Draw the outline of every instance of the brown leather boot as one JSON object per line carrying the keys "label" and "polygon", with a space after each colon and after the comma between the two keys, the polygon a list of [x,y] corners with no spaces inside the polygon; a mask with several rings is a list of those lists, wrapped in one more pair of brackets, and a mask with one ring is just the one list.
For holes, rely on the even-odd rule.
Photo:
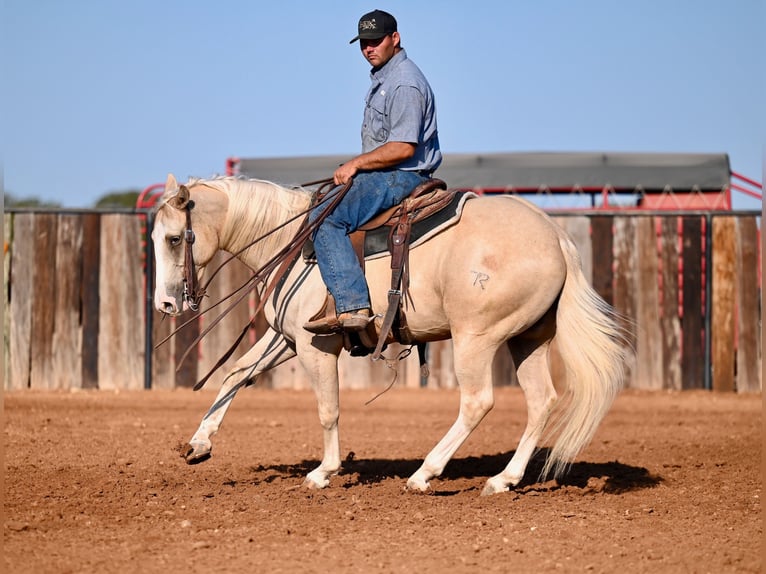
{"label": "brown leather boot", "polygon": [[349,331],[357,331],[364,330],[371,320],[371,313],[369,309],[361,309],[359,310],[342,313],[336,318],[332,317],[322,317],[318,319],[310,321],[304,324],[303,328],[308,331],[315,334],[324,335],[339,333],[344,330]]}
{"label": "brown leather boot", "polygon": [[354,311],[340,314],[338,318],[342,326],[344,331],[363,331],[371,321],[371,313],[369,309],[361,309]]}

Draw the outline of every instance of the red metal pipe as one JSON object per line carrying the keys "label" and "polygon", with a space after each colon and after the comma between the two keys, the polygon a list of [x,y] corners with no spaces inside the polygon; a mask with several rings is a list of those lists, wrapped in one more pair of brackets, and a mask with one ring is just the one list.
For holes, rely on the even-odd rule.
{"label": "red metal pipe", "polygon": [[238,171],[238,167],[240,160],[238,157],[229,157],[226,161],[226,175],[231,176],[236,175]]}
{"label": "red metal pipe", "polygon": [[762,199],[762,193],[750,189],[731,182],[730,187],[737,191],[758,199]]}
{"label": "red metal pipe", "polygon": [[165,184],[161,184],[153,184],[145,188],[139,195],[136,202],[136,207],[139,208],[152,207],[156,199],[155,197],[152,201],[147,201],[146,198],[151,196],[156,190],[161,188],[164,189]]}
{"label": "red metal pipe", "polygon": [[763,185],[757,181],[744,176],[736,172],[732,171],[731,175],[738,179],[739,179],[762,190],[763,190]]}

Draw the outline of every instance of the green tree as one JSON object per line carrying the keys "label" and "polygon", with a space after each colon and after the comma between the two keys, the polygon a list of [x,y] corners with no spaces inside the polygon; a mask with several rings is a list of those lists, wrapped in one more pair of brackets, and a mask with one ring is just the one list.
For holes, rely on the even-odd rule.
{"label": "green tree", "polygon": [[96,203],[95,208],[134,208],[139,195],[140,195],[140,191],[131,189],[109,193],[101,197]]}
{"label": "green tree", "polygon": [[43,207],[54,208],[61,207],[61,204],[57,202],[43,201],[36,197],[21,198],[17,198],[10,193],[4,192],[4,207]]}

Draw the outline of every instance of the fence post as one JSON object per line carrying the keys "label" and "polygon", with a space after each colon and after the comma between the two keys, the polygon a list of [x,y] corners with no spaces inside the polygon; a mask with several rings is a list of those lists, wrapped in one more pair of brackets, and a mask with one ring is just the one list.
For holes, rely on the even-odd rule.
{"label": "fence post", "polygon": [[145,241],[145,266],[144,270],[145,276],[145,354],[144,377],[144,390],[151,390],[152,386],[153,350],[153,316],[154,270],[153,245],[151,235],[154,223],[154,212],[149,210],[146,214]]}
{"label": "fence post", "polygon": [[712,344],[711,324],[712,302],[712,283],[713,279],[712,260],[712,238],[713,234],[712,229],[712,215],[708,212],[705,216],[705,306],[704,329],[704,366],[703,370],[704,380],[704,390],[712,390],[712,360],[711,356]]}

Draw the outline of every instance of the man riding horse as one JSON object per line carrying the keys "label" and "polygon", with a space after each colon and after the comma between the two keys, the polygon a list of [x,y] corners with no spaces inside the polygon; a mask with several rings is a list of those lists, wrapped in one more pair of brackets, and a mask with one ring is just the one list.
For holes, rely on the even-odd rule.
{"label": "man riding horse", "polygon": [[[248,283],[258,290],[267,327],[253,347],[235,362],[183,455],[190,464],[209,458],[214,436],[238,390],[257,382],[260,375],[296,357],[311,379],[316,394],[324,447],[322,462],[305,476],[307,488],[325,488],[342,467],[339,426],[340,413],[338,359],[348,337],[331,332],[367,328],[372,309],[387,309],[386,320],[391,319],[394,255],[366,260],[366,281],[347,233],[386,208],[417,195],[412,188],[439,181],[427,178],[440,162],[432,93],[423,77],[403,52],[393,16],[377,11],[364,16],[358,25],[363,54],[374,67],[363,127],[363,153],[338,168],[334,183],[354,182],[337,189],[339,203],[317,231],[315,245],[320,268],[303,258],[288,259],[282,279],[267,285],[264,279],[280,264],[279,254],[292,253],[298,234],[310,234],[302,225],[313,196],[305,189],[287,189],[271,182],[238,178],[194,179],[180,186],[170,174],[152,230],[156,264],[155,307],[175,317],[198,302],[203,292],[195,283],[219,249],[234,255],[255,272]],[[517,196],[505,195],[475,197],[464,204],[459,221],[444,228],[408,252],[407,267],[413,270],[407,290],[414,304],[406,316],[410,342],[419,344],[452,338],[454,371],[460,388],[460,407],[455,421],[406,482],[409,489],[424,493],[494,405],[493,386],[508,383],[491,367],[499,351],[510,352],[512,366],[527,403],[527,424],[511,459],[501,472],[487,479],[482,494],[502,493],[519,484],[530,460],[542,442],[553,441],[541,474],[561,475],[591,438],[622,386],[631,352],[618,314],[594,290],[583,273],[579,254],[571,237],[542,210]],[[306,318],[326,300],[328,287],[340,314],[304,325]],[[565,374],[557,382],[564,398],[559,402],[548,357],[554,340]]]}
{"label": "man riding horse", "polygon": [[[349,235],[382,211],[399,203],[411,193],[417,185],[429,178],[441,163],[434,96],[427,79],[402,48],[395,18],[387,12],[376,10],[362,16],[358,25],[358,34],[350,43],[359,40],[362,54],[371,65],[371,86],[367,94],[362,127],[362,153],[337,168],[333,177],[336,186],[345,186],[353,177],[353,182],[341,201],[317,229],[314,240],[317,262],[323,280],[335,301],[337,321],[330,320],[325,316],[307,322],[303,329],[316,334],[330,334],[342,329],[349,331],[363,331],[371,320],[371,304],[364,272],[360,266]],[[311,216],[313,222],[320,214],[322,209],[315,209]]]}

